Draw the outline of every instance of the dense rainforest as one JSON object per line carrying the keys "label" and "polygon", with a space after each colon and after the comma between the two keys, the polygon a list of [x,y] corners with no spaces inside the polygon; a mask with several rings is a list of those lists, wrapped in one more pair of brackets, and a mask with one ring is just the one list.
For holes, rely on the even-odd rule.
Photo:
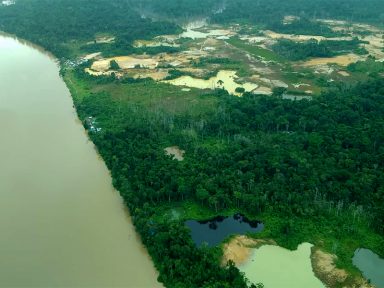
{"label": "dense rainforest", "polygon": [[[214,110],[188,111],[174,114],[161,107],[146,108],[139,104],[117,98],[105,91],[93,93],[86,89],[80,93],[73,92],[80,117],[85,120],[90,116],[97,118],[99,125],[107,130],[103,133],[89,133],[112,173],[115,187],[120,191],[134,217],[135,224],[161,273],[160,280],[170,287],[185,287],[220,287],[226,283],[231,283],[229,287],[243,287],[241,276],[234,272],[231,279],[214,264],[220,252],[215,248],[197,249],[191,241],[182,219],[163,217],[165,207],[177,207],[186,203],[195,203],[217,215],[226,211],[241,211],[251,216],[269,219],[270,215],[278,218],[268,235],[293,248],[304,239],[310,241],[326,240],[333,246],[353,238],[373,247],[383,255],[383,238],[384,216],[384,136],[382,129],[384,122],[384,79],[377,78],[350,88],[339,84],[331,86],[329,90],[311,101],[283,100],[278,92],[272,97],[245,93],[242,98],[237,98],[220,89],[212,93],[204,93],[199,96],[202,100],[214,97],[217,101]],[[154,84],[150,79],[138,80],[88,76],[81,68],[63,77],[72,77],[87,87],[99,85],[139,91],[144,99],[171,93],[167,84]],[[186,151],[185,161],[179,162],[164,154],[164,147],[177,145]],[[340,247],[334,251],[347,263],[350,255]],[[191,276],[190,271],[202,271],[210,271],[203,278]],[[205,259],[196,262],[192,259]],[[230,264],[229,269],[236,269]]]}
{"label": "dense rainforest", "polygon": [[[280,245],[291,248],[304,241],[324,245],[325,249],[338,255],[343,268],[350,265],[353,245],[364,245],[384,256],[384,96],[383,64],[370,59],[347,66],[349,70],[370,74],[371,80],[353,86],[329,82],[325,91],[311,100],[295,101],[282,99],[283,90],[276,89],[271,97],[246,93],[237,98],[220,88],[212,91],[192,91],[198,106],[193,108],[177,87],[147,79],[118,78],[114,75],[93,77],[83,71],[89,63],[70,69],[63,66],[62,75],[71,91],[79,117],[112,173],[114,186],[119,190],[132,215],[134,223],[160,274],[159,280],[169,287],[253,287],[232,263],[220,266],[221,249],[195,246],[183,221],[187,219],[167,216],[173,208],[193,207],[198,213],[186,213],[185,217],[193,217],[200,213],[204,215],[229,215],[235,211],[266,223],[266,229],[260,237],[275,239]],[[332,0],[311,1],[297,0],[230,0],[224,1],[134,0],[19,0],[16,5],[0,8],[0,29],[40,45],[61,58],[76,59],[80,54],[102,51],[104,55],[143,53],[176,52],[177,48],[154,47],[140,51],[132,46],[133,40],[180,32],[183,23],[205,17],[213,23],[244,23],[252,27],[261,27],[284,33],[313,34],[334,37],[342,35],[313,20],[319,18],[345,19],[382,25],[384,12],[382,1]],[[367,53],[358,46],[358,40],[329,42],[312,40],[300,43],[282,39],[271,47],[276,54],[290,60],[303,60],[312,57],[330,57],[344,52]],[[176,161],[164,154],[164,148],[176,145],[186,151],[184,161]],[[282,19],[288,14],[301,16],[290,25],[282,25]],[[97,43],[96,36],[115,37],[112,43]],[[89,124],[90,116],[102,130],[96,134]],[[194,66],[218,62],[207,57]],[[235,60],[222,58],[221,63],[233,64]],[[165,101],[166,97],[173,97],[176,104]],[[176,70],[169,77],[179,77]],[[228,42],[240,41],[232,37]],[[115,61],[113,67],[120,68]]]}
{"label": "dense rainforest", "polygon": [[[327,18],[374,23],[382,25],[384,20],[384,8],[380,0],[361,1],[357,0],[323,0],[319,1],[311,0],[289,0],[285,1],[277,0],[226,0],[218,1],[212,0],[200,2],[196,5],[193,1],[181,0],[171,0],[167,1],[151,0],[145,0],[141,1],[133,1],[133,7],[139,7],[138,11],[145,15],[158,16],[159,18],[168,17],[172,17],[179,20],[185,20],[189,21],[194,18],[203,17],[210,17],[212,22],[223,23],[234,22],[238,23],[243,22],[257,24],[273,28],[287,29],[281,23],[281,19],[288,15],[294,15],[309,19]],[[306,21],[305,25],[296,26],[294,33],[298,33],[306,27],[313,25],[310,22]],[[323,26],[323,32],[333,33],[330,30]]]}
{"label": "dense rainforest", "polygon": [[299,43],[286,39],[279,39],[277,43],[273,44],[271,48],[275,52],[279,55],[285,58],[293,61],[304,60],[311,58],[320,57],[331,57],[344,54],[353,52],[356,54],[367,54],[368,52],[363,48],[359,47],[360,41],[356,39],[352,40],[328,41],[318,41],[314,39]]}
{"label": "dense rainforest", "polygon": [[121,1],[95,0],[91,1],[83,0],[72,1],[60,0],[53,1],[47,0],[24,0],[0,10],[0,29],[19,36],[36,44],[40,45],[56,55],[59,58],[64,57],[69,58],[74,57],[77,47],[78,41],[93,41],[96,35],[113,35],[117,38],[110,49],[126,50],[131,48],[130,43],[137,38],[149,38],[157,35],[177,32],[179,28],[174,24],[169,22],[159,21],[155,22],[150,19],[143,19],[132,7],[130,1]]}
{"label": "dense rainforest", "polygon": [[248,21],[256,24],[269,25],[278,25],[279,19],[287,15],[294,15],[313,19],[320,18],[341,19],[351,21],[358,21],[382,24],[384,20],[383,17],[384,8],[380,0],[363,1],[355,0],[323,0],[319,1],[297,0],[282,1],[278,0],[234,0],[227,1],[222,13],[218,13],[213,16],[213,20],[218,22],[237,21]]}
{"label": "dense rainforest", "polygon": [[[124,120],[124,125],[112,133],[91,134],[115,177],[116,184],[126,195],[132,208],[143,207],[144,203],[160,203],[192,199],[217,211],[230,207],[238,207],[257,214],[266,211],[283,213],[289,216],[318,216],[327,211],[355,207],[356,211],[371,219],[371,224],[379,233],[383,233],[384,197],[383,189],[384,137],[382,131],[384,115],[383,80],[377,79],[351,88],[333,86],[330,91],[311,101],[292,101],[281,99],[278,95],[269,98],[245,93],[242,98],[236,98],[221,90],[216,91],[219,103],[215,113],[202,114],[197,117],[190,114],[172,116],[160,111],[153,116],[142,111],[133,114],[134,109],[130,103],[119,104],[113,101],[112,95],[94,94],[84,98],[79,106],[79,111],[83,117],[93,115],[101,121],[108,121],[101,106],[107,106],[109,114],[120,113],[113,117],[116,124]],[[169,161],[162,148],[165,144],[175,144],[188,150],[186,162]],[[80,78],[93,79],[79,70]]]}
{"label": "dense rainforest", "polygon": [[[5,8],[0,6],[0,30],[9,32],[40,45],[53,53],[58,57],[72,58],[80,48],[77,44],[81,40],[87,40],[92,41],[96,35],[113,35],[117,38],[113,44],[101,45],[94,48],[119,52],[130,49],[132,41],[139,38],[147,39],[160,34],[171,34],[180,30],[179,26],[192,20],[205,18],[214,23],[226,23],[235,22],[256,24],[269,29],[273,29],[279,32],[287,33],[331,35],[336,34],[326,27],[312,20],[319,18],[331,18],[367,22],[382,25],[384,20],[384,9],[380,0],[371,0],[366,3],[361,1],[353,0],[330,0],[314,1],[292,0],[287,1],[273,0],[237,0],[223,1],[212,0],[201,2],[172,0],[168,1],[150,0],[135,1],[131,0],[94,0],[90,1],[82,0],[75,1],[55,0],[23,0],[14,5]],[[288,26],[282,25],[281,20],[287,15],[296,15],[303,18]]]}

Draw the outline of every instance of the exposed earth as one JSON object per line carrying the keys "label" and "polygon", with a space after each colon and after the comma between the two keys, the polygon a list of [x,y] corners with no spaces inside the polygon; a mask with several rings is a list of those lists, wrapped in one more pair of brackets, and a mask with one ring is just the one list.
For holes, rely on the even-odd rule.
{"label": "exposed earth", "polygon": [[[156,81],[179,86],[183,89],[191,88],[206,89],[224,88],[230,93],[239,96],[244,92],[250,92],[266,95],[271,95],[275,87],[281,87],[289,91],[289,94],[308,95],[318,94],[321,90],[320,86],[317,82],[323,77],[327,77],[328,81],[354,81],[361,75],[354,75],[346,70],[350,64],[365,60],[368,56],[375,57],[376,61],[384,61],[383,30],[369,25],[339,21],[319,19],[318,21],[329,27],[334,31],[343,32],[343,37],[327,37],[319,35],[298,35],[278,33],[270,30],[248,31],[246,26],[236,25],[229,26],[209,25],[203,21],[194,23],[185,27],[185,31],[179,35],[164,35],[147,40],[139,39],[134,42],[134,46],[141,49],[170,47],[178,50],[171,52],[163,52],[152,55],[146,54],[135,54],[104,58],[101,52],[84,55],[83,60],[91,62],[85,71],[93,76],[114,75],[118,77],[150,78]],[[318,41],[348,41],[356,39],[364,42],[359,45],[369,53],[361,56],[348,50],[343,54],[334,57],[314,58],[303,61],[286,61],[274,53],[271,47],[280,39],[288,39],[298,43],[314,39]],[[110,35],[95,39],[95,43],[109,43],[114,41],[114,37]],[[290,15],[284,18],[285,23],[290,23],[299,17]],[[118,69],[111,67],[111,61],[115,61],[118,65]]]}

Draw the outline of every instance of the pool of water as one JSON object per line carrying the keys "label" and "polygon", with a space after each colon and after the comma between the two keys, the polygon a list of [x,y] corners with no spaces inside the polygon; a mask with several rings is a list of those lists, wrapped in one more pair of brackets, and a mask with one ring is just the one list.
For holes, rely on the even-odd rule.
{"label": "pool of water", "polygon": [[236,88],[243,88],[245,92],[250,92],[258,88],[258,85],[254,83],[248,82],[241,84],[234,81],[239,77],[236,75],[236,71],[226,70],[220,70],[217,75],[207,80],[196,78],[189,76],[182,76],[176,79],[163,81],[164,83],[168,83],[177,86],[183,86],[192,88],[205,89],[219,89],[223,88],[231,94],[240,96],[242,95],[236,92]]}
{"label": "pool of water", "polygon": [[353,264],[361,270],[365,278],[368,280],[378,288],[384,288],[384,259],[381,259],[379,256],[368,249],[356,249],[353,259]]}
{"label": "pool of water", "polygon": [[239,269],[251,282],[256,283],[260,282],[263,283],[265,288],[286,288],[290,287],[301,288],[323,288],[324,286],[320,280],[315,276],[313,271],[310,257],[312,244],[308,243],[301,243],[295,251],[291,251],[281,247],[272,245],[265,245],[254,250],[252,255],[249,260],[239,267]]}
{"label": "pool of water", "polygon": [[191,231],[191,236],[196,245],[200,246],[204,243],[211,247],[219,244],[226,238],[231,235],[236,234],[256,233],[261,231],[264,227],[263,223],[256,221],[252,221],[248,219],[242,214],[236,214],[232,217],[226,217],[220,216],[204,221],[189,220],[185,223],[187,227],[189,227]]}

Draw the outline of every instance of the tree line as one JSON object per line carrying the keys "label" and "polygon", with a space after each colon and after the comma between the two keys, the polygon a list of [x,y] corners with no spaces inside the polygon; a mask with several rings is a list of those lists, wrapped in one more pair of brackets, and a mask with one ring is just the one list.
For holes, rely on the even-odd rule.
{"label": "tree line", "polygon": [[172,34],[181,30],[177,25],[168,21],[154,21],[149,18],[145,19],[137,12],[129,1],[107,0],[95,0],[91,1],[83,0],[70,1],[64,0],[30,0],[26,1],[18,1],[15,5],[0,7],[0,29],[18,36],[41,46],[53,53],[58,57],[75,58],[79,52],[77,47],[88,41],[92,42],[96,36],[106,34],[116,38],[113,44],[106,43],[97,45],[97,49],[106,50],[129,50],[133,41],[137,39],[147,39],[162,34]]}
{"label": "tree line", "polygon": [[[189,113],[175,114],[160,110],[155,113],[135,104],[118,101],[108,92],[96,93],[84,98],[76,104],[81,119],[91,115],[99,119],[101,127],[108,127],[105,132],[89,134],[112,172],[115,187],[119,190],[134,217],[134,221],[160,272],[160,280],[170,287],[227,287],[245,287],[245,281],[231,264],[225,269],[218,267],[220,252],[217,248],[198,250],[193,244],[183,222],[178,220],[158,220],[159,208],[165,205],[177,205],[186,201],[192,201],[219,214],[222,210],[233,209],[253,215],[280,215],[286,219],[343,219],[341,223],[358,223],[365,220],[382,238],[384,234],[384,136],[382,129],[384,122],[384,79],[378,78],[351,88],[338,84],[331,86],[327,92],[311,101],[306,100],[298,101],[285,100],[278,96],[268,97],[246,93],[242,98],[234,97],[221,89],[214,92],[219,102],[214,113],[208,112],[197,116]],[[186,152],[184,161],[179,162],[164,154],[164,147],[177,145]],[[288,237],[296,230],[292,221],[287,221],[281,232]],[[111,77],[104,80],[121,85],[128,85],[126,80],[118,80]],[[78,77],[87,77],[88,83],[102,80],[85,75],[79,70]],[[191,275],[200,275],[201,269],[208,271],[204,277]],[[232,278],[228,278],[227,271],[233,271]],[[147,85],[164,85],[149,81]],[[353,231],[354,227],[349,225],[348,231]]]}

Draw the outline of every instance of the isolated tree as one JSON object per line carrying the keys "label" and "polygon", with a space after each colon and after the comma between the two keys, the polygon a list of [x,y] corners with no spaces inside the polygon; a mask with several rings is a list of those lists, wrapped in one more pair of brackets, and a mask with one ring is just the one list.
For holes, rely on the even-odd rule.
{"label": "isolated tree", "polygon": [[244,93],[245,92],[245,88],[241,87],[237,87],[235,90],[236,93]]}
{"label": "isolated tree", "polygon": [[272,91],[273,94],[271,95],[281,98],[287,90],[286,88],[282,87],[274,87],[272,90]]}
{"label": "isolated tree", "polygon": [[111,60],[110,63],[110,69],[113,70],[119,70],[120,68],[119,64],[114,60]]}

